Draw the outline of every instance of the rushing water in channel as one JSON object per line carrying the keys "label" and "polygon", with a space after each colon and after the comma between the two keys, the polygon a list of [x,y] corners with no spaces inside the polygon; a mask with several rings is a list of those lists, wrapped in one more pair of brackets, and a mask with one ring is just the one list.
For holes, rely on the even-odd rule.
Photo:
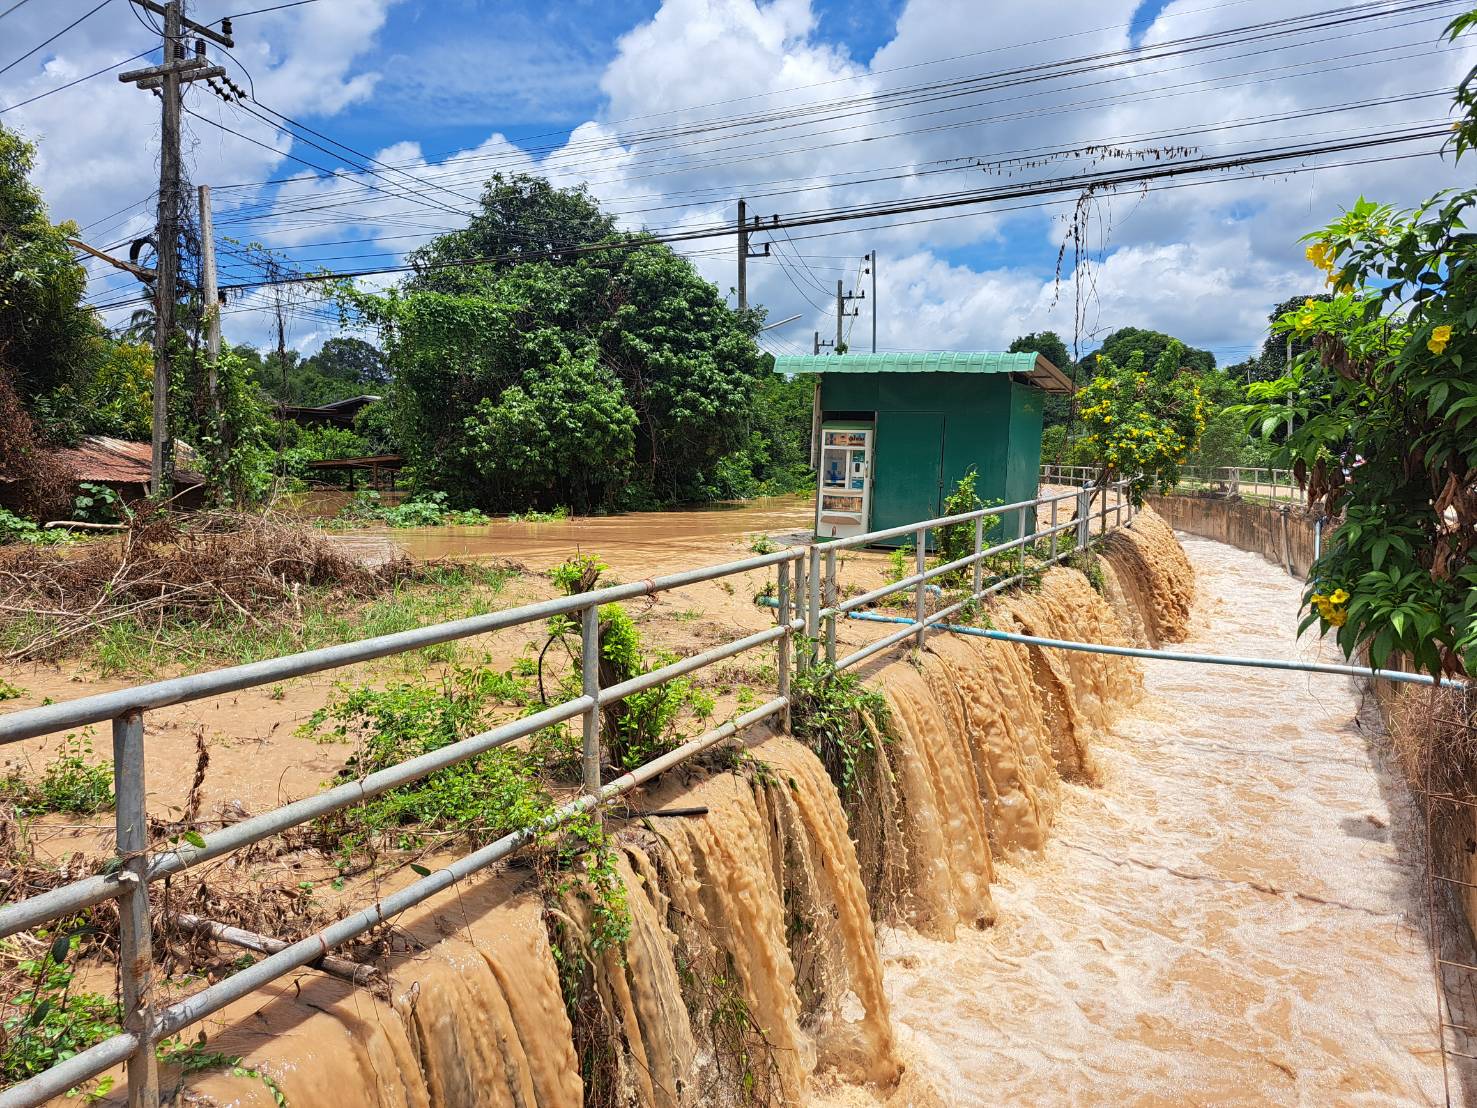
{"label": "rushing water in channel", "polygon": [[[1295,1104],[1394,1105],[1438,1103],[1442,1095],[1432,975],[1421,923],[1424,906],[1406,795],[1377,761],[1357,687],[1347,678],[1154,662],[1144,664],[1147,697],[1093,744],[1098,786],[1065,782],[1052,836],[1041,855],[1017,857],[995,869],[995,927],[942,943],[899,928],[881,933],[889,1001],[904,1055],[959,1104]],[[1294,639],[1300,585],[1258,557],[1207,540],[1183,539],[1196,569],[1198,598],[1185,651],[1311,658],[1318,644]]]}

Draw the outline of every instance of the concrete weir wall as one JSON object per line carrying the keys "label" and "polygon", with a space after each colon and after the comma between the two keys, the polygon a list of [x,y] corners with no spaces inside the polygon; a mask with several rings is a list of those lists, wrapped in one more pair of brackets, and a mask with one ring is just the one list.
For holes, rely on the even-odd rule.
{"label": "concrete weir wall", "polygon": [[1150,496],[1145,499],[1175,530],[1222,542],[1241,549],[1260,554],[1298,578],[1305,578],[1314,559],[1315,543],[1315,520],[1305,509],[1294,506],[1275,506],[1211,496],[1185,495]]}

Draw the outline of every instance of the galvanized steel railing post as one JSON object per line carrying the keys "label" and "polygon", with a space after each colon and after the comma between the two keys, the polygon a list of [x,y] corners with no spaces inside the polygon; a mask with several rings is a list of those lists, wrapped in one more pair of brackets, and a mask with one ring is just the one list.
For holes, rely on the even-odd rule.
{"label": "galvanized steel railing post", "polygon": [[1050,550],[1051,560],[1055,561],[1058,551],[1057,512],[1058,499],[1053,498],[1050,502]]}
{"label": "galvanized steel railing post", "polygon": [[916,645],[920,652],[924,647],[926,629],[925,625],[926,613],[926,582],[920,578],[927,571],[926,558],[927,528],[919,528],[916,534],[916,572],[920,577],[915,592],[915,603],[917,624]]}
{"label": "galvanized steel railing post", "polygon": [[153,995],[154,971],[148,889],[148,836],[142,712],[137,709],[113,719],[113,762],[116,803],[116,844],[123,890],[119,898],[120,934],[120,976],[124,1027],[140,1035],[136,1050],[127,1062],[129,1108],[159,1108],[159,1086],[153,1039],[154,1024]]}
{"label": "galvanized steel railing post", "polygon": [[[592,603],[581,611],[582,665],[582,695],[592,698],[590,706],[583,714],[583,784],[585,794],[598,797],[601,790],[600,684],[599,673],[600,652],[599,633],[599,604]],[[592,808],[593,819],[600,820],[599,806]]]}
{"label": "galvanized steel railing post", "polygon": [[821,552],[818,545],[812,545],[809,549],[807,590],[808,602],[806,623],[808,644],[805,652],[812,664],[818,661],[818,642],[820,635]]}
{"label": "galvanized steel railing post", "polygon": [[782,711],[782,722],[784,731],[789,732],[791,724],[790,690],[791,676],[790,670],[791,660],[791,563],[782,561],[777,568],[778,578],[778,617],[783,633],[777,644],[778,694],[786,703]]}
{"label": "galvanized steel railing post", "polygon": [[1090,486],[1082,486],[1077,495],[1077,531],[1076,542],[1078,550],[1087,548],[1090,538],[1090,514],[1091,492]]}
{"label": "galvanized steel railing post", "polygon": [[1026,546],[1027,520],[1026,515],[1027,509],[1023,506],[1017,510],[1017,539],[1021,541],[1018,550],[1018,572],[1023,579],[1026,571]]}
{"label": "galvanized steel railing post", "polygon": [[836,659],[836,633],[837,617],[834,609],[838,599],[838,591],[836,577],[836,554],[834,549],[827,548],[825,554],[824,606],[831,610],[826,620],[826,662],[833,667]]}
{"label": "galvanized steel railing post", "polygon": [[983,587],[983,560],[980,555],[984,548],[984,516],[982,515],[975,519],[973,553],[975,560],[972,566],[972,597],[978,597]]}

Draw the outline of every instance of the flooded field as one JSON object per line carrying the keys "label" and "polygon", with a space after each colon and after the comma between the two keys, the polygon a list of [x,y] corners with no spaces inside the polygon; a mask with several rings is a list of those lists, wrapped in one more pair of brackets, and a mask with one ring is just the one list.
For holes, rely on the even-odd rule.
{"label": "flooded field", "polygon": [[[942,944],[899,929],[881,935],[889,997],[905,1055],[960,1104],[1270,1104],[1416,1105],[1443,1103],[1432,973],[1423,928],[1424,903],[1408,799],[1379,761],[1379,722],[1346,678],[1145,662],[1146,698],[1095,744],[1101,786],[1066,785],[1053,839],[1040,854],[1000,864],[992,890],[999,916],[993,928]],[[1294,639],[1300,585],[1256,556],[1203,540],[1183,539],[1197,571],[1198,595],[1187,651],[1308,658],[1317,654],[1317,641]]]}
{"label": "flooded field", "polygon": [[683,510],[578,517],[550,522],[498,521],[479,526],[396,529],[377,528],[344,534],[340,540],[369,556],[399,548],[418,560],[441,558],[470,559],[509,559],[540,568],[557,563],[575,552],[599,553],[619,572],[663,573],[741,557],[748,553],[748,540],[757,533],[802,532],[810,523],[814,500],[807,495],[768,498]]}

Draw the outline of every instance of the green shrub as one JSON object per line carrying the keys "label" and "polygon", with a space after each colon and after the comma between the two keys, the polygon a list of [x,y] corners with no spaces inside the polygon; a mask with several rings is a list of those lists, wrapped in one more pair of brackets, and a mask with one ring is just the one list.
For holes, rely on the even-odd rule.
{"label": "green shrub", "polygon": [[92,747],[90,740],[69,733],[55,759],[47,764],[39,778],[29,779],[19,774],[0,778],[0,797],[33,814],[60,812],[86,815],[114,807],[113,774],[110,765],[91,762]]}
{"label": "green shrub", "polygon": [[120,1031],[120,1007],[114,1000],[94,993],[72,991],[74,972],[65,964],[80,944],[80,935],[56,935],[48,952],[39,960],[21,960],[16,968],[30,982],[22,991],[0,1003],[0,1084],[9,1085],[35,1076]]}
{"label": "green shrub", "polygon": [[13,543],[51,544],[66,543],[71,537],[61,529],[49,530],[42,527],[35,521],[16,514],[5,508],[0,508],[0,544]]}
{"label": "green shrub", "polygon": [[[535,776],[534,759],[524,751],[502,746],[325,818],[319,824],[326,840],[334,841],[345,865],[360,851],[372,853],[385,844],[408,848],[418,844],[426,831],[436,830],[470,834],[485,842],[534,824],[551,810],[551,801]],[[485,728],[496,683],[486,681],[479,670],[458,671],[439,685],[400,682],[381,689],[365,686],[350,690],[311,716],[303,731],[320,739],[354,741],[356,749],[337,776],[342,781],[351,781],[469,737]]]}
{"label": "green shrub", "polygon": [[80,483],[79,494],[74,498],[72,515],[75,520],[99,523],[114,523],[129,517],[131,513],[117,492],[107,486],[93,483]]}

